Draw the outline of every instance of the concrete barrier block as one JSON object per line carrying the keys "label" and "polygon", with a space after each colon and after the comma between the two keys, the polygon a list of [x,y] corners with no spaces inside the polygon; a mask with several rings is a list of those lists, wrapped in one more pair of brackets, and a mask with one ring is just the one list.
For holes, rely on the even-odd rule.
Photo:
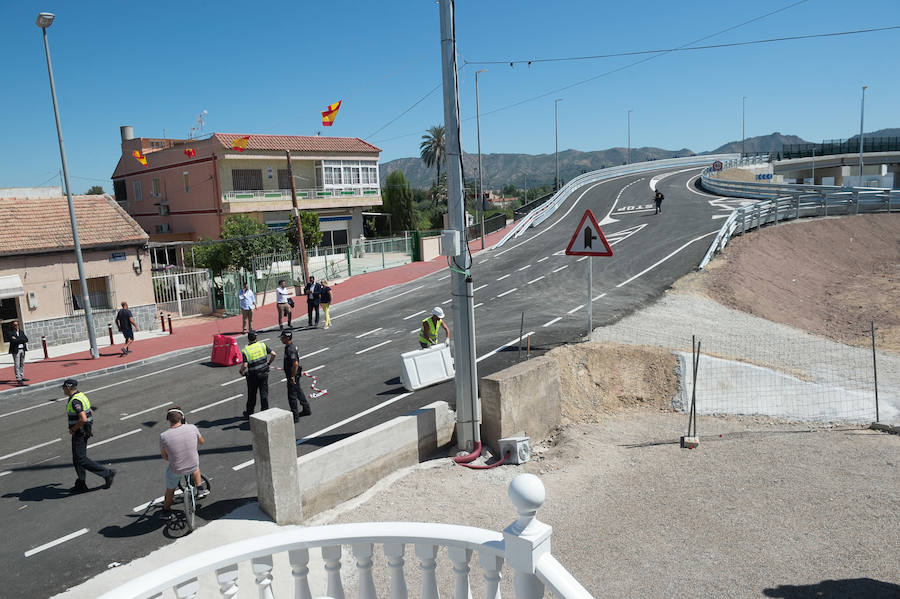
{"label": "concrete barrier block", "polygon": [[302,512],[297,463],[295,434],[292,413],[280,408],[271,408],[251,416],[250,423],[257,481],[257,491],[260,508],[271,517],[279,525],[299,524],[302,520]]}
{"label": "concrete barrier block", "polygon": [[480,379],[482,417],[482,441],[492,449],[496,455],[500,455],[499,439],[508,437],[525,435],[536,441],[544,438],[560,424],[560,375],[558,365],[554,359],[544,356],[539,356]]}

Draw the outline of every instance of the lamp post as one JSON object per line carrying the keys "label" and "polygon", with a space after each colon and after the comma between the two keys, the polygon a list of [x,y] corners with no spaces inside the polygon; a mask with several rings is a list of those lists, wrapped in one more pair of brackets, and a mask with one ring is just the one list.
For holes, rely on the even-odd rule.
{"label": "lamp post", "polygon": [[746,136],[745,131],[745,117],[746,101],[747,97],[743,95],[742,102],[742,151],[741,156],[743,159],[745,152],[745,140]]}
{"label": "lamp post", "polygon": [[52,23],[55,15],[51,13],[40,13],[36,20],[36,24],[42,31],[49,76],[51,93],[59,144],[63,176],[64,180],[69,212],[78,272],[82,297],[82,302],[90,345],[91,358],[98,359],[99,355],[86,279],[75,211],[72,197],[59,113],[47,34],[47,29]]}
{"label": "lamp post", "polygon": [[630,114],[634,111],[630,108],[627,112],[627,143],[626,160],[626,164],[630,164],[631,161],[630,156],[631,145],[630,140]]}
{"label": "lamp post", "polygon": [[865,94],[867,87],[865,84],[862,88],[861,113],[860,119],[859,160],[859,186],[863,186],[863,156],[864,136],[863,132],[864,122]]}
{"label": "lamp post", "polygon": [[559,189],[559,172],[558,149],[558,103],[564,99],[559,98],[554,100],[555,126],[555,151],[556,173],[554,192]]}
{"label": "lamp post", "polygon": [[478,203],[481,219],[481,249],[485,248],[484,210],[483,189],[483,176],[482,159],[480,137],[480,116],[478,78],[479,73],[487,72],[487,69],[482,69],[475,72],[476,104],[476,118],[478,149],[478,160],[479,170]]}

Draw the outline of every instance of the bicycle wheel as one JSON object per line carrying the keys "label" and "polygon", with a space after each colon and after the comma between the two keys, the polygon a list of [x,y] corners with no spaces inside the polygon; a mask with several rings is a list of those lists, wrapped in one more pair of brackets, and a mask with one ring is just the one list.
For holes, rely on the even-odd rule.
{"label": "bicycle wheel", "polygon": [[186,522],[189,531],[193,531],[195,528],[195,521],[196,507],[194,487],[193,484],[189,484],[183,494],[184,509]]}
{"label": "bicycle wheel", "polygon": [[[206,491],[211,492],[211,486],[209,481],[205,475],[201,475],[201,485],[198,487],[194,485],[195,493],[202,491]],[[178,489],[184,492],[185,488],[184,483],[184,477],[179,482]]]}

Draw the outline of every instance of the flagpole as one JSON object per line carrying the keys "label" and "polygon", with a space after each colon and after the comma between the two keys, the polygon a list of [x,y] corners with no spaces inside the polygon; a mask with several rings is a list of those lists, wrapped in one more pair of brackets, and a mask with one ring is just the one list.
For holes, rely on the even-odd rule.
{"label": "flagpole", "polygon": [[304,234],[303,236],[301,214],[299,210],[295,183],[293,178],[291,154],[289,150],[285,150],[286,154],[289,178],[290,180],[293,211],[295,217],[301,255],[301,264],[303,276],[303,285],[307,283],[309,278],[305,245]]}

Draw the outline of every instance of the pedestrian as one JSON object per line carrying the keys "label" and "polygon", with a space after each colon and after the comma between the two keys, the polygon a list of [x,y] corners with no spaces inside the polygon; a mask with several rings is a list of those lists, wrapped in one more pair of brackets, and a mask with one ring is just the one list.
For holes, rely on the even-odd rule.
{"label": "pedestrian", "polygon": [[274,351],[269,349],[264,342],[257,341],[257,333],[251,329],[248,333],[248,344],[242,351],[243,361],[240,367],[240,374],[246,376],[248,395],[243,417],[246,421],[254,411],[258,391],[262,410],[268,410],[268,378],[269,368],[276,355]]}
{"label": "pedestrian", "polygon": [[[300,384],[302,373],[298,351],[292,340],[292,330],[284,330],[281,334],[281,340],[285,347],[283,367],[287,381],[287,394],[289,406],[293,415],[294,422],[298,421],[301,417],[311,415],[310,405]],[[298,408],[298,404],[303,407],[301,412]]]}
{"label": "pedestrian", "polygon": [[24,366],[28,339],[24,331],[19,329],[19,324],[17,320],[11,321],[11,329],[8,336],[9,346],[9,353],[13,356],[14,371],[18,386],[25,386],[25,381],[30,380],[24,377]]}
{"label": "pedestrian", "polygon": [[239,299],[242,318],[242,334],[245,334],[248,330],[252,330],[252,325],[253,311],[256,307],[256,300],[254,292],[249,289],[248,283],[245,282],[239,294]]}
{"label": "pedestrian", "polygon": [[328,281],[323,280],[321,284],[321,305],[324,316],[324,328],[327,329],[331,327],[330,309],[330,305],[332,301],[332,288],[329,286]]}
{"label": "pedestrian", "polygon": [[71,493],[81,493],[89,490],[85,481],[86,469],[105,479],[103,488],[107,489],[111,487],[116,471],[98,464],[87,457],[87,441],[92,435],[93,416],[90,402],[87,396],[82,392],[78,391],[78,382],[74,379],[66,379],[61,387],[68,398],[66,405],[66,412],[68,420],[68,429],[71,436],[72,458],[77,477],[75,484],[71,489]]}
{"label": "pedestrian", "polygon": [[288,327],[291,327],[293,301],[289,296],[289,292],[286,287],[285,280],[279,280],[278,285],[276,288],[276,305],[278,317],[279,329],[283,331],[282,316],[286,317]]}
{"label": "pedestrian", "polygon": [[304,293],[307,299],[308,315],[308,325],[313,327],[313,313],[315,313],[315,326],[318,326],[320,319],[320,313],[319,309],[321,301],[321,295],[322,289],[321,284],[315,281],[315,276],[309,276],[308,281],[304,288]]}
{"label": "pedestrian", "polygon": [[432,311],[432,315],[422,321],[422,329],[419,336],[419,341],[422,349],[428,348],[437,343],[438,339],[439,327],[444,329],[446,337],[446,343],[450,342],[450,330],[444,322],[444,311],[439,307],[434,307]]}
{"label": "pedestrian", "polygon": [[131,352],[129,348],[134,339],[134,330],[138,329],[132,313],[128,308],[127,302],[122,301],[121,307],[116,316],[116,324],[118,329],[123,335],[125,342],[121,352],[123,356]]}
{"label": "pedestrian", "polygon": [[194,484],[198,489],[196,499],[198,500],[208,496],[210,490],[203,488],[201,475],[199,467],[199,446],[206,442],[196,426],[185,422],[184,414],[180,407],[177,406],[167,409],[166,418],[169,424],[169,428],[160,434],[160,451],[162,458],[169,463],[165,473],[165,491],[163,509],[161,516],[165,519],[170,519],[174,493],[182,476],[192,474]]}
{"label": "pedestrian", "polygon": [[655,208],[655,214],[661,213],[661,204],[665,196],[657,189],[654,196]]}

